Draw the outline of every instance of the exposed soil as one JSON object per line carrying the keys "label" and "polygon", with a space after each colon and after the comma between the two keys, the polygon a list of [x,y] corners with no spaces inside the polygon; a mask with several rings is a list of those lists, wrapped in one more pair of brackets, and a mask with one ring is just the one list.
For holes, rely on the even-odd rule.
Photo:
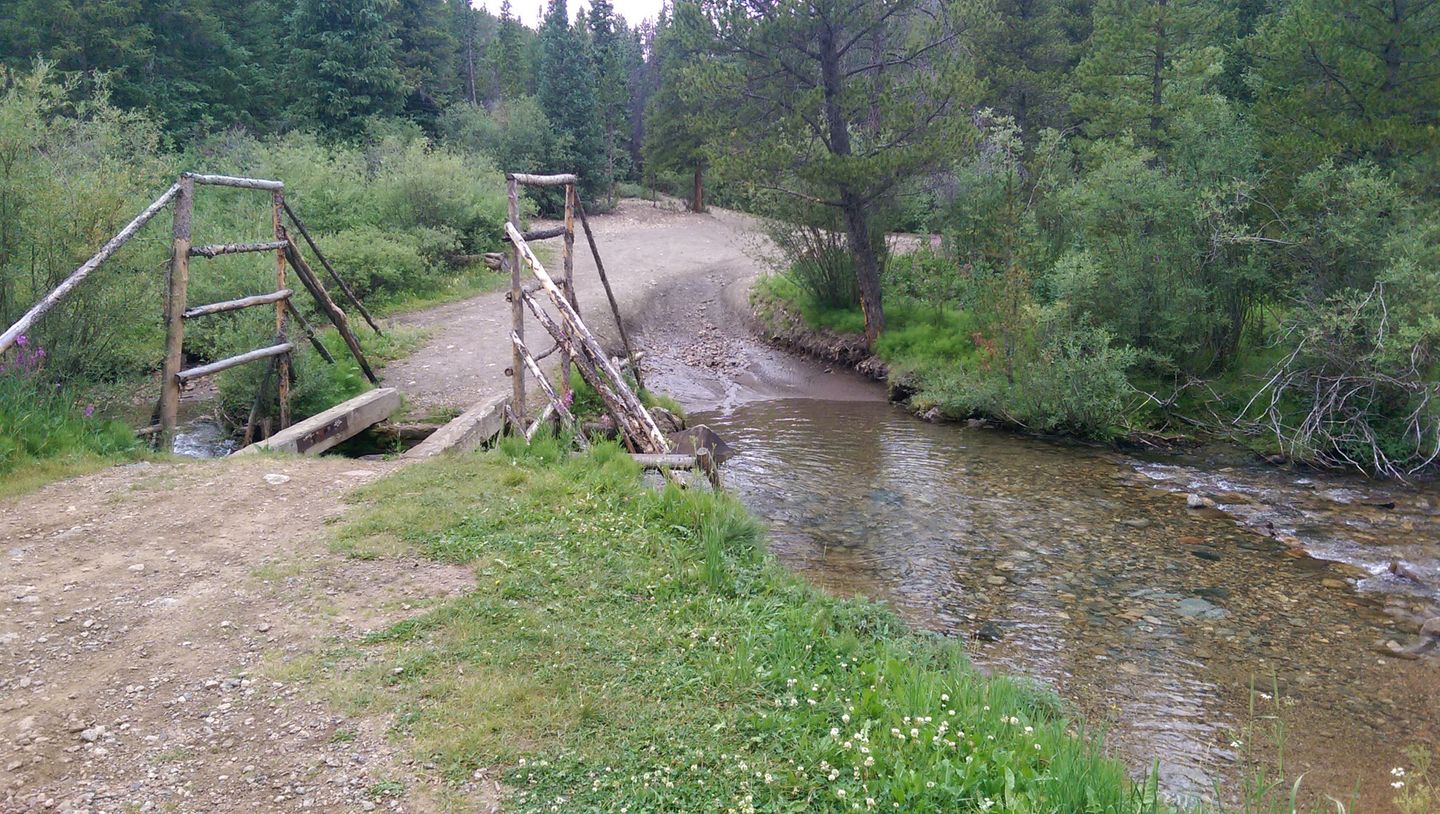
{"label": "exposed soil", "polygon": [[[766,269],[763,259],[769,245],[757,237],[754,221],[742,214],[716,209],[702,215],[685,212],[672,202],[656,204],[626,199],[610,214],[590,218],[605,267],[635,349],[645,353],[646,383],[679,399],[686,407],[722,408],[760,398],[801,393],[813,398],[846,399],[884,397],[849,371],[799,359],[761,342],[752,335],[747,294],[752,280]],[[503,291],[395,318],[396,323],[426,326],[434,332],[427,346],[410,358],[387,366],[385,382],[405,392],[415,414],[439,408],[463,409],[483,396],[511,387],[505,371],[511,364],[510,309]],[[621,355],[619,335],[583,232],[575,246],[574,277],[583,319],[613,354]],[[533,350],[544,352],[552,343],[530,319],[526,338]],[[547,271],[558,274],[559,240],[552,240]]]}
{"label": "exposed soil", "polygon": [[[394,465],[338,459],[255,459],[124,466],[58,484],[0,505],[0,536],[5,542],[0,631],[0,763],[4,768],[3,811],[439,811],[439,791],[399,745],[386,738],[386,720],[348,718],[289,680],[307,654],[317,653],[414,613],[414,609],[468,589],[474,579],[468,569],[421,561],[345,559],[327,550],[325,525],[344,512],[343,493],[384,474]],[[465,810],[493,811],[494,785],[477,780]]]}

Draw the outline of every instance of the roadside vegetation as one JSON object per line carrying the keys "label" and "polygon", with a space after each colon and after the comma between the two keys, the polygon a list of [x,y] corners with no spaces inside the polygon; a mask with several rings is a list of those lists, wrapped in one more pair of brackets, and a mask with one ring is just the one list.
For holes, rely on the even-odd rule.
{"label": "roadside vegetation", "polygon": [[[1422,67],[1440,54],[1440,3],[1419,3],[1389,12],[1326,0],[1275,3],[1121,0],[1094,3],[826,4],[807,19],[797,4],[683,0],[672,15],[685,50],[711,59],[674,72],[681,100],[711,100],[700,108],[674,107],[726,183],[747,188],[746,207],[769,217],[783,260],[761,297],[803,315],[811,326],[862,335],[917,406],[957,417],[983,416],[1029,430],[1107,439],[1128,435],[1153,441],[1208,430],[1293,461],[1395,477],[1434,473],[1440,463],[1440,297],[1436,117],[1440,87]],[[917,231],[937,242],[890,252],[885,234]]]}
{"label": "roadside vegetation", "polygon": [[369,637],[359,650],[324,658],[315,679],[356,712],[394,712],[397,731],[451,780],[463,781],[479,770],[503,765],[512,794],[507,811],[735,811],[970,810],[1148,811],[1155,808],[1052,695],[1004,678],[983,677],[967,664],[961,645],[912,631],[876,603],[826,597],[782,569],[764,550],[761,528],[733,498],[699,489],[652,488],[621,448],[608,442],[577,458],[552,437],[528,446],[509,438],[496,451],[413,467],[357,493],[358,514],[338,534],[338,548],[355,557],[417,556],[476,566],[475,591]]}

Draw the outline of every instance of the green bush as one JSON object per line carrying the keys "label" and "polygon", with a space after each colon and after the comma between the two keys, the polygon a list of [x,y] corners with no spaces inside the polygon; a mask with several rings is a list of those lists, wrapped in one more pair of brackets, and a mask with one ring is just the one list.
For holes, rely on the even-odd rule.
{"label": "green bush", "polygon": [[11,473],[27,462],[85,455],[110,456],[131,452],[139,447],[133,431],[121,424],[96,416],[94,406],[79,403],[74,393],[54,383],[45,371],[46,351],[24,336],[13,360],[0,365],[0,475]]}

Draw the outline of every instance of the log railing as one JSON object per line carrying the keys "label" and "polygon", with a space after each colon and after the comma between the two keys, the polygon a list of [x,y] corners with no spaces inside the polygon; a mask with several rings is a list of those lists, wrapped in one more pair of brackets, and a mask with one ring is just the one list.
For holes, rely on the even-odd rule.
{"label": "log railing", "polygon": [[[558,419],[562,426],[574,427],[576,420],[569,408],[569,372],[572,365],[597,394],[637,463],[647,469],[660,470],[667,479],[675,478],[674,470],[692,470],[703,473],[715,490],[722,487],[717,461],[709,448],[699,447],[694,454],[671,454],[669,442],[622,373],[628,367],[638,387],[644,387],[639,356],[633,350],[584,207],[577,193],[577,176],[508,174],[509,218],[504,230],[511,247],[506,258],[494,265],[510,268],[513,364],[507,373],[512,376],[512,399],[506,410],[511,426],[529,441],[550,416]],[[625,351],[625,359],[612,360],[585,324],[581,316],[573,279],[575,224],[577,214],[601,281]],[[561,225],[521,231],[519,187],[564,187],[564,219]],[[531,248],[529,242],[562,237],[561,272],[553,278]],[[550,349],[538,355],[530,353],[523,337],[527,310],[555,343]],[[526,374],[532,375],[547,400],[536,421],[529,423],[526,411]],[[551,385],[538,362],[557,349],[561,355],[559,392]],[[537,283],[526,284],[522,270],[528,268]],[[585,447],[584,432],[576,432],[576,440]],[[541,303],[542,294],[550,310]]]}
{"label": "log railing", "polygon": [[[46,314],[168,206],[172,206],[172,247],[166,275],[165,315],[166,343],[159,396],[154,421],[139,434],[156,436],[159,448],[169,449],[176,428],[181,389],[189,382],[251,361],[270,360],[272,366],[260,388],[262,397],[270,379],[276,378],[281,428],[289,424],[289,393],[294,345],[287,340],[288,318],[294,317],[313,346],[330,364],[335,361],[293,302],[293,290],[287,287],[287,272],[291,267],[345,341],[366,376],[373,382],[378,382],[349,326],[342,310],[334,303],[289,237],[280,218],[288,216],[327,271],[378,334],[379,329],[354,292],[336,272],[284,198],[284,184],[278,180],[186,173],[0,336],[0,355],[7,351]],[[268,241],[192,246],[191,235],[196,186],[217,186],[270,192],[270,219],[275,239]],[[184,324],[187,320],[264,305],[274,305],[276,344],[189,369],[183,369]],[[276,291],[192,308],[186,306],[191,257],[213,258],[229,254],[275,252]],[[247,436],[252,430],[261,399],[258,395]]]}
{"label": "log railing", "polygon": [[[617,367],[585,325],[573,303],[546,270],[514,223],[505,225],[518,264],[528,267],[560,318],[559,324],[542,308],[530,291],[512,279],[512,295],[532,313],[560,347],[564,358],[573,362],[583,378],[596,391],[633,451],[655,454],[668,453],[668,441]],[[525,348],[522,331],[512,329],[512,342],[517,360],[515,374],[518,379],[534,363]],[[551,389],[546,381],[542,386],[557,414],[564,415],[565,399]],[[525,413],[518,412],[522,422]]]}

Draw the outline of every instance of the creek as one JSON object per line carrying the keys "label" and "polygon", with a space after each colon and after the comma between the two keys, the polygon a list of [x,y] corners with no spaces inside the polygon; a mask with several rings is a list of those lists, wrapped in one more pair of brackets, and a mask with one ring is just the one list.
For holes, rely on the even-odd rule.
{"label": "creek", "polygon": [[1107,747],[1143,775],[1157,761],[1161,789],[1173,799],[1234,799],[1238,785],[1263,766],[1303,780],[1308,795],[1331,794],[1359,812],[1391,808],[1391,768],[1405,764],[1405,747],[1440,742],[1440,662],[1397,658],[1386,647],[1414,643],[1421,620],[1440,613],[1440,490],[1309,475],[1262,466],[1233,451],[1146,457],[954,424],[930,424],[880,400],[831,401],[784,398],[737,403],[723,412],[691,413],[727,439],[737,453],[724,467],[726,485],[770,526],[770,546],[781,561],[827,591],[884,600],[919,627],[962,640],[979,668],[1022,676],[1050,688],[1106,734]]}

